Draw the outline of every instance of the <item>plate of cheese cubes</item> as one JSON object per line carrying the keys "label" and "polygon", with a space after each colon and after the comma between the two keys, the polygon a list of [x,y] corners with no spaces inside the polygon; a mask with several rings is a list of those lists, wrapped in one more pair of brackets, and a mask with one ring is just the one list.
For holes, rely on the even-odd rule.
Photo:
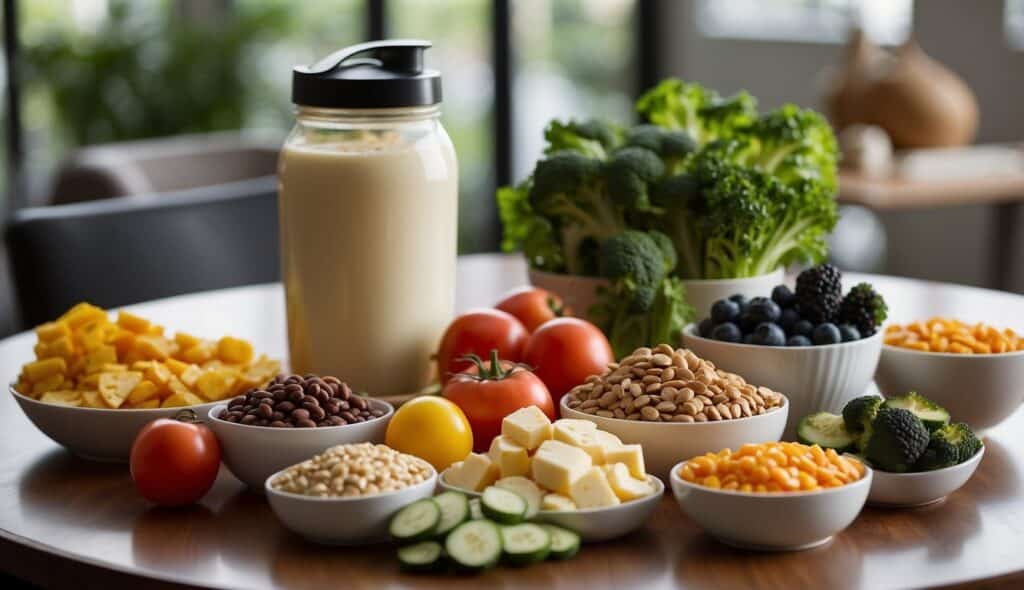
{"label": "plate of cheese cubes", "polygon": [[552,423],[539,408],[530,405],[504,417],[500,435],[494,438],[487,453],[472,453],[443,472],[439,481],[443,488],[479,496],[491,486],[509,491],[526,500],[526,520],[550,523],[577,531],[585,542],[603,541],[624,535],[642,526],[663,495],[664,482],[645,472],[643,452],[640,445],[623,444],[615,435],[598,429],[594,422],[572,419],[561,419]]}

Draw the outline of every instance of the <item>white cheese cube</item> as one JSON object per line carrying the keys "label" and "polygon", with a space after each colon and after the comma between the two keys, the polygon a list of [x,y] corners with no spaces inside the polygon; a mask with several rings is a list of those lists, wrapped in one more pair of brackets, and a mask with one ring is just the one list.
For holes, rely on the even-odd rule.
{"label": "white cheese cube", "polygon": [[629,444],[605,450],[605,464],[624,463],[632,476],[641,479],[646,479],[646,475],[642,447],[638,444]]}
{"label": "white cheese cube", "polygon": [[445,474],[445,479],[448,484],[462,489],[479,492],[496,481],[500,475],[498,466],[492,462],[486,454],[471,453],[461,462],[454,464]]}
{"label": "white cheese cube", "polygon": [[561,419],[553,423],[553,439],[569,444],[573,446],[581,447],[592,438],[597,429],[596,424],[587,420],[573,419]]}
{"label": "white cheese cube", "polygon": [[564,495],[568,493],[572,484],[592,466],[592,461],[589,455],[581,449],[571,446],[560,441],[548,440],[539,447],[531,462],[531,469],[532,479],[539,485],[547,489]]}
{"label": "white cheese cube", "polygon": [[498,466],[502,478],[506,477],[528,475],[530,471],[530,458],[526,448],[517,444],[505,436],[497,436],[492,441],[488,454],[492,462]]}
{"label": "white cheese cube", "polygon": [[515,411],[504,418],[502,422],[501,434],[507,437],[517,444],[531,451],[537,448],[545,441],[552,438],[552,425],[547,416],[536,406],[530,406]]}
{"label": "white cheese cube", "polygon": [[631,476],[629,470],[624,463],[616,463],[612,465],[606,465],[603,467],[610,485],[618,498],[623,501],[627,501],[648,496],[654,493],[654,488],[648,481],[635,478]]}
{"label": "white cheese cube", "polygon": [[607,479],[603,469],[595,466],[590,468],[571,485],[569,496],[579,509],[596,508],[611,506],[620,504],[620,500],[613,490]]}
{"label": "white cheese cube", "polygon": [[560,494],[548,493],[543,497],[541,505],[541,510],[552,511],[565,511],[576,510],[576,504],[569,498]]}
{"label": "white cheese cube", "polygon": [[606,454],[609,449],[614,449],[622,446],[621,440],[616,436],[610,433],[604,431],[596,430],[590,437],[585,440],[584,444],[580,445],[582,449],[590,455],[595,465],[600,465],[606,463]]}

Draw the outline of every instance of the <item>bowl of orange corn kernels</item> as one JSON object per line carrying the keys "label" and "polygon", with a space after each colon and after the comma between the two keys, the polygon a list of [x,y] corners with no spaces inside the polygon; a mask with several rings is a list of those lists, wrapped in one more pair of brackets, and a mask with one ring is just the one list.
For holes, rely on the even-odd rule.
{"label": "bowl of orange corn kernels", "polygon": [[883,348],[875,380],[883,393],[901,393],[915,391],[943,406],[977,432],[994,427],[1015,412],[1024,401],[1024,337],[1010,328],[938,317],[903,325],[889,325],[886,329]]}
{"label": "bowl of orange corn kernels", "polygon": [[695,457],[677,464],[671,471],[671,484],[676,500],[683,511],[710,534],[724,543],[742,548],[775,551],[806,549],[824,544],[852,523],[865,504],[871,486],[872,470],[852,456],[838,454],[834,450],[792,442],[745,444],[735,451],[728,449]]}

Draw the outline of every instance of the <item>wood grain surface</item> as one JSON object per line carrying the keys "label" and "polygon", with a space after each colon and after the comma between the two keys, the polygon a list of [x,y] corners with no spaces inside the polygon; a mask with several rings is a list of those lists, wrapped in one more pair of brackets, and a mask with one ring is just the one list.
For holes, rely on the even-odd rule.
{"label": "wood grain surface", "polygon": [[[94,463],[75,458],[43,436],[25,418],[9,396],[2,395],[0,405],[0,569],[41,586],[58,588],[167,587],[173,585],[253,589],[272,588],[558,588],[615,589],[638,588],[885,588],[978,584],[989,589],[1024,585],[1024,500],[1020,499],[1024,464],[1024,412],[1019,412],[986,435],[987,453],[972,481],[941,504],[913,510],[865,509],[852,526],[824,547],[797,553],[756,553],[727,548],[699,530],[667,495],[643,530],[614,541],[586,546],[575,560],[519,568],[501,567],[476,577],[428,577],[399,574],[391,547],[334,548],[313,545],[283,529],[261,496],[246,492],[240,483],[223,470],[212,492],[197,506],[172,511],[147,505],[134,491],[125,465]],[[185,296],[134,307],[169,327],[211,336],[229,333],[254,339],[259,350],[283,356],[285,345],[281,287],[267,285]],[[939,312],[1024,328],[1024,298],[1003,293],[884,277],[850,276],[848,282],[868,278],[886,295],[897,322]],[[525,270],[519,258],[476,256],[459,260],[459,308],[491,304],[504,289],[525,282]],[[31,354],[32,336],[23,334],[0,342],[0,369],[9,381]]]}

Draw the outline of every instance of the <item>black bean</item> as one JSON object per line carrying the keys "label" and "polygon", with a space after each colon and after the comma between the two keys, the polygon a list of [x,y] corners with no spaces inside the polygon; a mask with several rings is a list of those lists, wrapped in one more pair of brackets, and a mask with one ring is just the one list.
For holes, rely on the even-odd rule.
{"label": "black bean", "polygon": [[240,422],[238,416],[232,415],[225,417],[224,419],[229,422],[236,423]]}
{"label": "black bean", "polygon": [[273,415],[273,411],[271,405],[267,404],[260,404],[259,408],[258,408],[257,412],[260,417],[265,419],[269,418]]}
{"label": "black bean", "polygon": [[321,404],[321,405],[328,414],[333,415],[337,414],[340,410],[340,405],[335,399],[331,399]]}
{"label": "black bean", "polygon": [[319,401],[316,397],[309,395],[305,395],[302,399],[302,404],[310,404],[319,405]]}
{"label": "black bean", "polygon": [[255,390],[248,394],[250,398],[258,399],[271,398],[272,394],[265,390]]}
{"label": "black bean", "polygon": [[291,418],[294,420],[308,420],[310,416],[309,411],[303,408],[297,408],[291,412]]}
{"label": "black bean", "polygon": [[355,422],[355,415],[351,412],[344,410],[339,413],[339,416],[345,420],[349,423]]}
{"label": "black bean", "polygon": [[367,403],[366,399],[360,396],[352,396],[350,403],[354,406],[362,410],[367,408]]}
{"label": "black bean", "polygon": [[234,398],[229,402],[228,407],[231,408],[241,405],[245,405],[246,397],[244,396],[239,396]]}
{"label": "black bean", "polygon": [[281,420],[275,420],[269,423],[269,427],[282,428],[286,427],[289,425],[287,423]]}
{"label": "black bean", "polygon": [[295,421],[295,426],[298,427],[308,428],[317,426],[315,422],[311,420],[307,419],[303,419]]}
{"label": "black bean", "polygon": [[323,419],[327,415],[322,408],[318,406],[315,406],[311,408],[306,408],[309,410],[311,418],[318,421]]}
{"label": "black bean", "polygon": [[327,420],[331,425],[336,426],[345,425],[346,421],[341,417],[336,415],[332,415],[327,418]]}
{"label": "black bean", "polygon": [[274,420],[279,421],[283,421],[286,417],[285,413],[284,413],[280,411],[274,411],[271,416],[271,419]]}
{"label": "black bean", "polygon": [[353,396],[352,391],[350,387],[345,383],[340,383],[340,390],[337,396],[343,399],[348,400]]}
{"label": "black bean", "polygon": [[342,400],[338,402],[339,409],[342,410],[349,410],[351,407],[349,403],[349,402]]}
{"label": "black bean", "polygon": [[292,411],[296,407],[295,404],[289,401],[284,401],[276,404],[276,409],[281,412],[287,413]]}
{"label": "black bean", "polygon": [[382,410],[373,410],[369,413],[374,417],[380,417],[384,415],[386,413]]}
{"label": "black bean", "polygon": [[256,415],[248,414],[241,418],[240,422],[243,424],[250,425],[254,424],[257,420]]}

